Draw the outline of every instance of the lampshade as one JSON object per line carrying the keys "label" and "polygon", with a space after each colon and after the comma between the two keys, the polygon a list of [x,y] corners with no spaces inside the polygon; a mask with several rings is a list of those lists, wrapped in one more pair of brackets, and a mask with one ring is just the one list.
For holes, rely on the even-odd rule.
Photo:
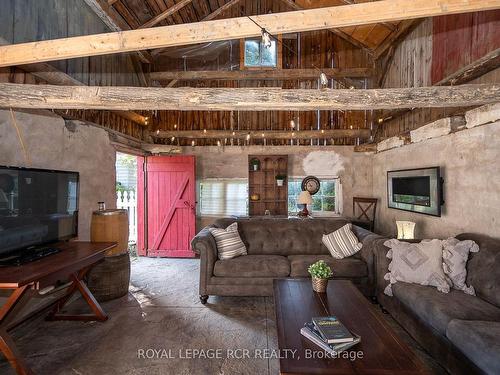
{"label": "lampshade", "polygon": [[312,198],[309,192],[307,191],[302,191],[299,196],[297,202],[299,204],[312,204],[313,202]]}
{"label": "lampshade", "polygon": [[416,223],[409,221],[396,221],[397,228],[398,232],[398,239],[414,239],[414,235],[415,227]]}

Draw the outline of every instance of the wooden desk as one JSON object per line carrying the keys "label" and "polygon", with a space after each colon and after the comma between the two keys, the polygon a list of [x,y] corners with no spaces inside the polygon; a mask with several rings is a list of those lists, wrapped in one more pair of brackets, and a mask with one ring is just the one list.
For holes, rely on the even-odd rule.
{"label": "wooden desk", "polygon": [[[0,267],[0,289],[10,289],[14,291],[0,310],[0,351],[4,354],[11,365],[20,375],[33,374],[32,370],[24,362],[8,332],[16,326],[12,324],[6,324],[6,320],[27,290],[32,289],[37,290],[44,286],[44,281],[56,275],[72,282],[64,295],[55,302],[47,318],[49,320],[106,321],[107,316],[82,280],[90,269],[97,263],[104,259],[105,252],[114,247],[116,243],[103,243],[75,242],[60,243],[57,247],[61,248],[61,252],[18,267]],[[59,313],[77,289],[80,292],[94,314],[74,315],[68,315]]]}
{"label": "wooden desk", "polygon": [[[406,344],[402,342],[384,320],[374,312],[368,301],[350,281],[344,280],[329,280],[327,294],[313,292],[310,279],[276,279],[274,283],[274,296],[279,349],[283,351],[286,349],[297,350],[295,358],[291,356],[280,358],[280,374],[385,374],[425,374],[429,372],[418,358]],[[363,356],[352,361],[347,358],[314,358],[311,354],[325,352],[300,334],[300,330],[306,322],[310,321],[312,317],[336,315],[347,328],[361,336],[361,342],[347,351],[350,352],[363,351]]]}

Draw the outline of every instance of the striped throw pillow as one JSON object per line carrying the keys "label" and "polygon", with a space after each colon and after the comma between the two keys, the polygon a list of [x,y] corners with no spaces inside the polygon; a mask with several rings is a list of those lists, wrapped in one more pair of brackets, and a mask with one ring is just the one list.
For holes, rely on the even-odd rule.
{"label": "striped throw pillow", "polygon": [[246,247],[240,237],[238,230],[237,222],[230,224],[226,229],[216,228],[210,228],[209,230],[216,242],[218,253],[218,257],[220,260],[224,260],[231,259],[243,255],[247,255]]}
{"label": "striped throw pillow", "polygon": [[333,257],[337,259],[342,259],[353,255],[357,252],[362,248],[362,243],[359,242],[356,236],[351,229],[351,224],[347,224],[339,229],[327,235],[323,235],[322,240],[323,244],[327,247]]}

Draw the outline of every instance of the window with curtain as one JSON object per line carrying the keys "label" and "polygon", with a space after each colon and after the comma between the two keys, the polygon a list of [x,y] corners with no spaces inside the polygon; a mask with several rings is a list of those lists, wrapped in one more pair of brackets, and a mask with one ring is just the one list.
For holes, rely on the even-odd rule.
{"label": "window with curtain", "polygon": [[247,179],[205,179],[199,182],[199,210],[201,215],[226,216],[244,216],[248,215],[248,183]]}
{"label": "window with curtain", "polygon": [[[326,216],[338,214],[339,210],[337,197],[336,193],[338,189],[338,178],[319,178],[321,183],[320,191],[312,196],[313,200],[313,204],[311,205],[312,213],[319,216],[323,215]],[[302,191],[301,184],[304,177],[290,177],[288,180],[288,210],[291,215],[295,214],[303,208],[297,206],[297,200],[300,193]]]}

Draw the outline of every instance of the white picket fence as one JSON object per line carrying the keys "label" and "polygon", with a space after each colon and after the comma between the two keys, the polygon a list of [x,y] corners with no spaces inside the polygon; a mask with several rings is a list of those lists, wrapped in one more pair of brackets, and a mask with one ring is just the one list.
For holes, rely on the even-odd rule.
{"label": "white picket fence", "polygon": [[136,191],[117,191],[117,203],[116,205],[118,209],[125,209],[128,211],[129,221],[129,243],[137,244],[137,208]]}

